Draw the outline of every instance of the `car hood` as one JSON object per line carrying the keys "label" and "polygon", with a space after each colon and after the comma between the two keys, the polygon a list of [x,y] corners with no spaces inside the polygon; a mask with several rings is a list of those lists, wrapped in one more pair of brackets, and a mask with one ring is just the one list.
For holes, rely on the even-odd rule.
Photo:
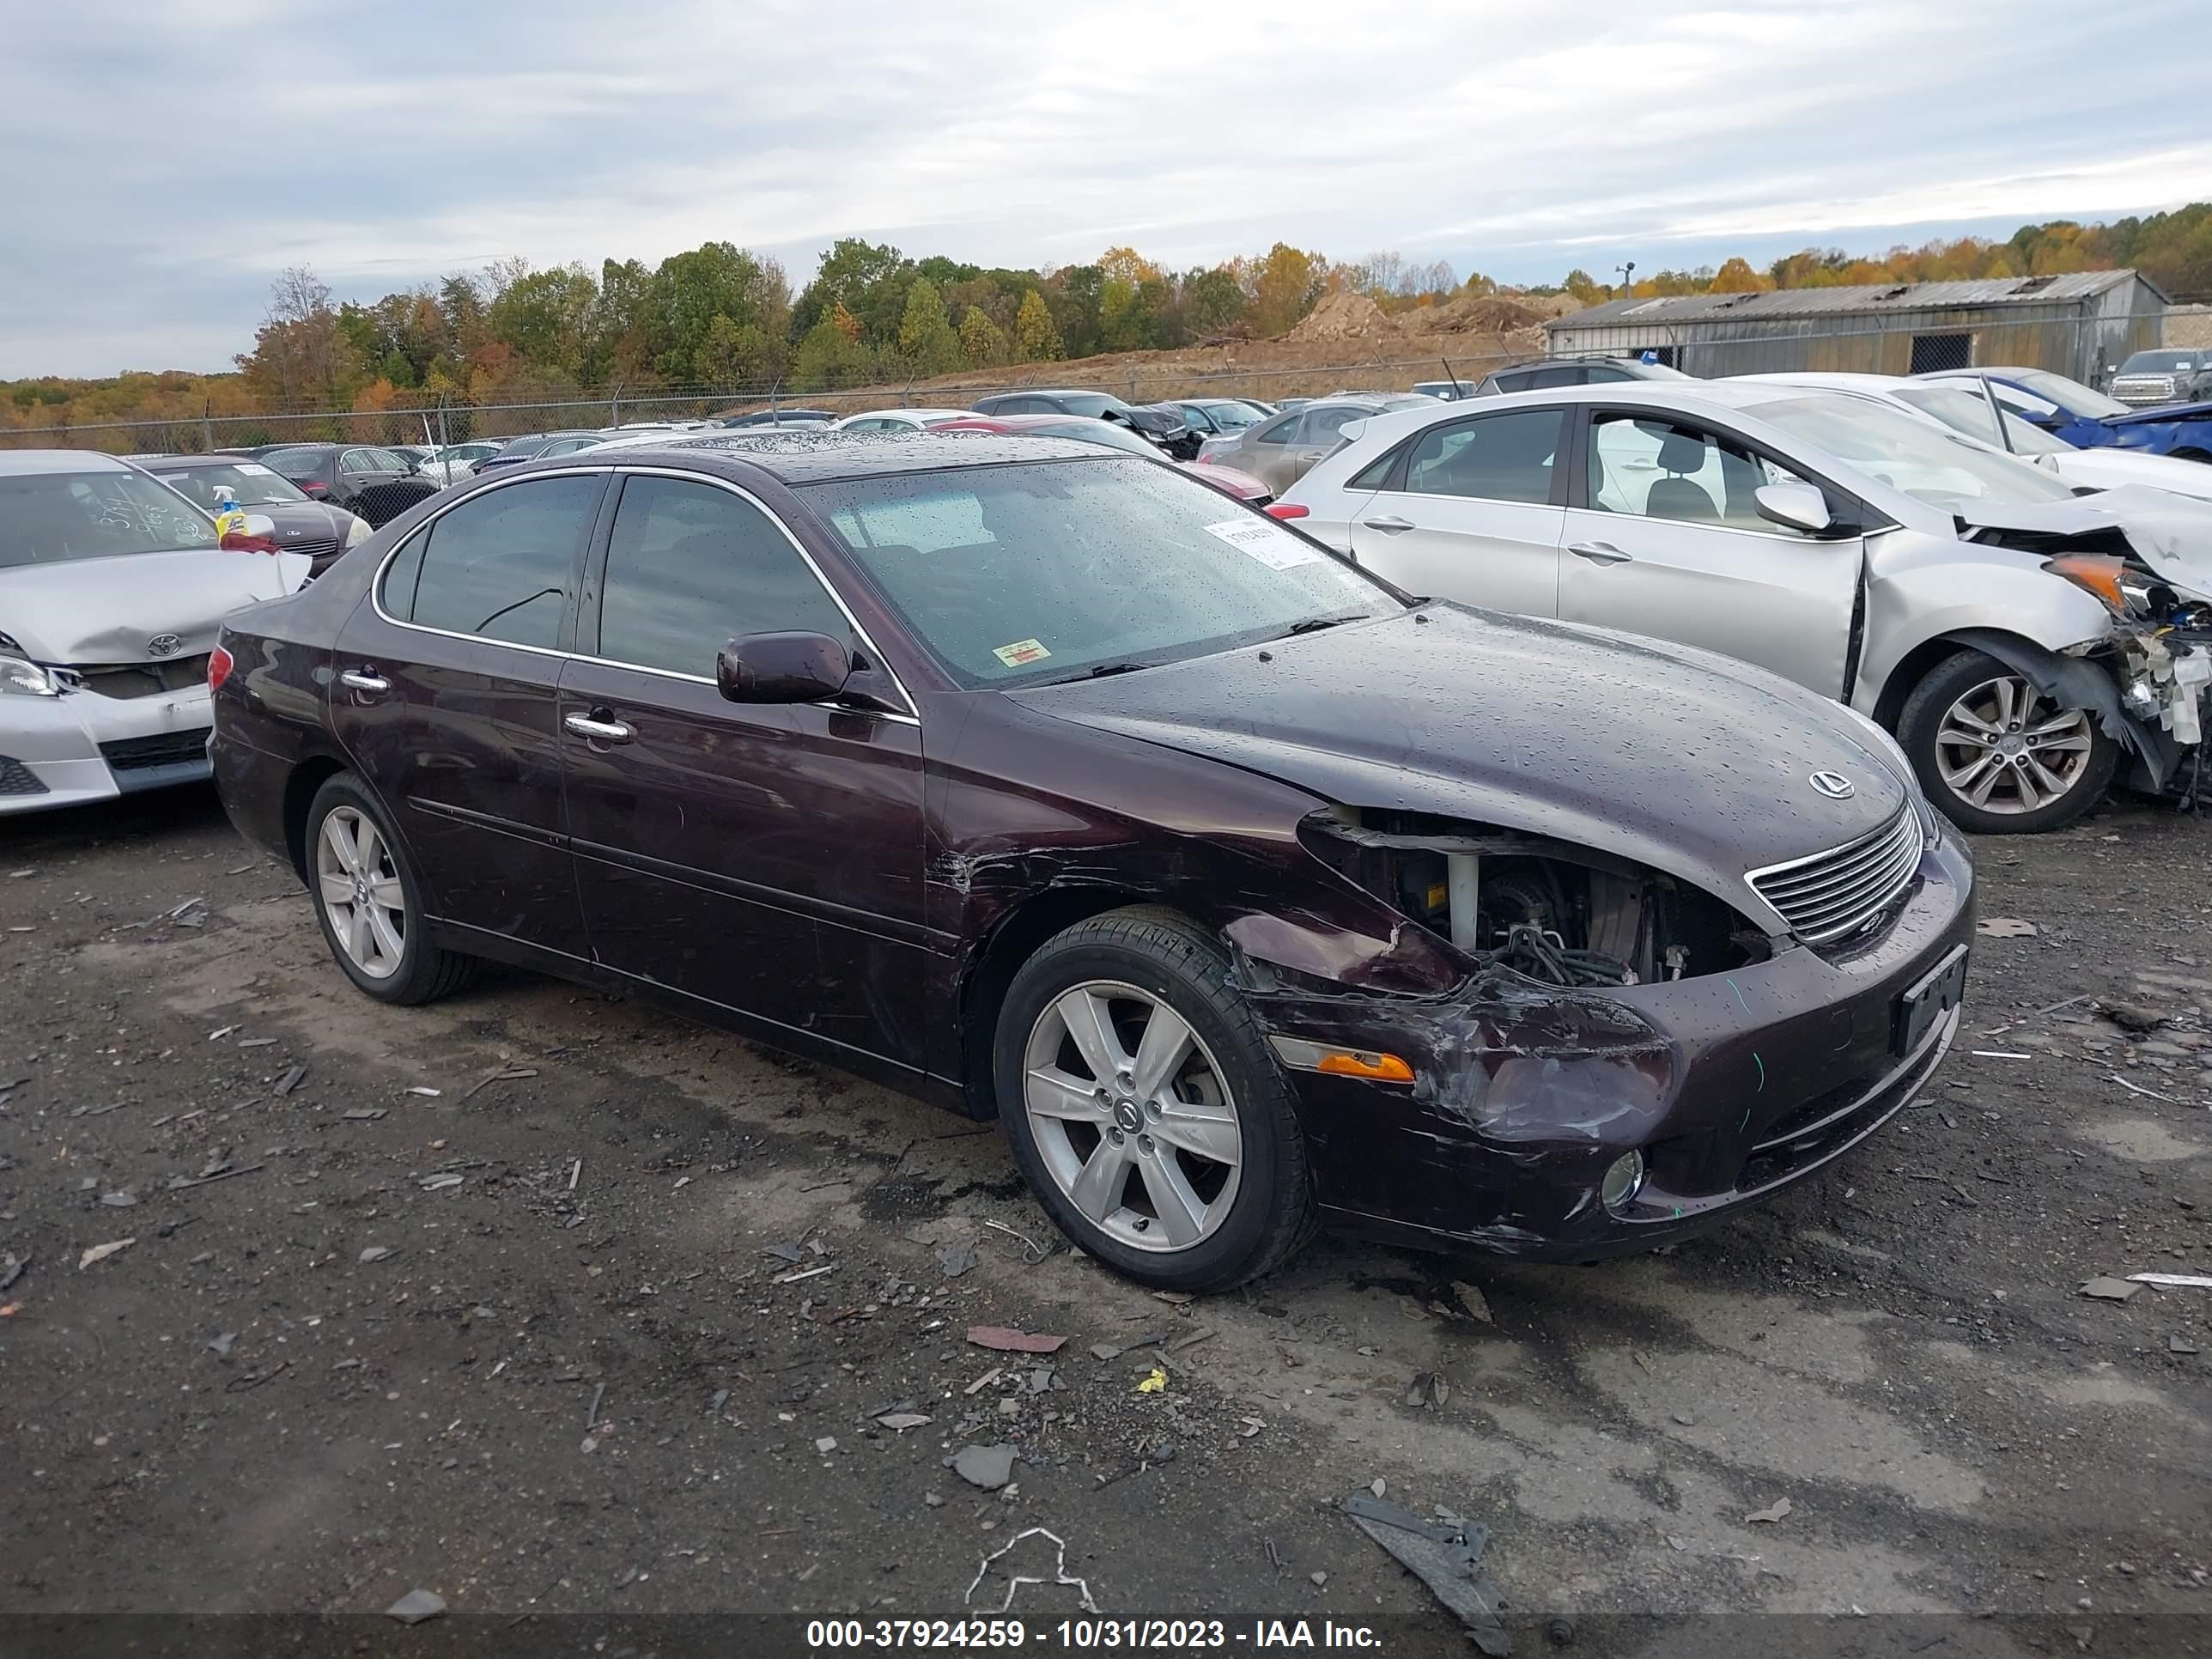
{"label": "car hood", "polygon": [[[1840,708],[1778,677],[1705,652],[1599,629],[1438,603],[1410,612],[1107,678],[1011,691],[1009,697],[1036,713],[1195,754],[1275,778],[1336,804],[1436,813],[1556,837],[1673,873],[1743,908],[1745,872],[1833,848],[1887,823],[1911,796],[1873,738]],[[1854,786],[1849,799],[1828,799],[1808,781],[1814,772],[1838,772]]]}
{"label": "car hood", "polygon": [[2074,483],[2101,489],[2141,484],[2203,500],[2212,500],[2212,465],[2179,458],[2107,446],[2037,455],[2036,465]]}
{"label": "car hood", "polygon": [[2116,427],[2137,424],[2212,419],[2212,402],[2199,402],[2184,404],[2161,404],[2098,418],[2101,424]]}
{"label": "car hood", "polygon": [[[0,631],[12,636],[33,660],[55,665],[113,665],[202,654],[212,649],[222,618],[242,606],[297,590],[311,568],[305,555],[191,550],[0,568]],[[152,642],[168,635],[178,642],[167,650],[155,650]]]}
{"label": "car hood", "polygon": [[[1954,508],[1957,517],[1970,526],[2039,538],[2105,538],[2117,532],[2139,559],[2156,574],[2199,597],[2212,598],[2212,503],[2141,484],[2128,484],[2067,501],[2037,504],[1972,502]],[[2176,462],[2182,465],[2203,466],[2203,463]]]}
{"label": "car hood", "polygon": [[251,514],[264,514],[271,520],[280,542],[291,540],[316,541],[335,538],[342,544],[355,516],[344,509],[314,501],[267,503],[246,509]]}

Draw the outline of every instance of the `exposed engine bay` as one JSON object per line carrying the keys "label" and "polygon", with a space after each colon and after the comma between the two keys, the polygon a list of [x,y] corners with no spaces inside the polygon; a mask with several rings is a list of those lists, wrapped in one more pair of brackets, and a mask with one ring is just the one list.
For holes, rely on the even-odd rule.
{"label": "exposed engine bay", "polygon": [[1565,987],[1621,986],[1725,972],[1766,955],[1765,936],[1719,900],[1668,876],[1589,848],[1415,811],[1337,806],[1306,817],[1299,833],[1309,849],[1364,890],[1486,965],[1509,969],[1540,982]]}

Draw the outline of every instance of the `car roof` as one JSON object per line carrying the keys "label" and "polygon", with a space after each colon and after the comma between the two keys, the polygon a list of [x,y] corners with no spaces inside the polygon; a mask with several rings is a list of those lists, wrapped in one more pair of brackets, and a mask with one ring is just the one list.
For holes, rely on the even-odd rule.
{"label": "car roof", "polygon": [[65,449],[33,449],[26,450],[0,450],[0,476],[40,476],[106,471],[127,472],[132,470],[124,460],[102,452]]}
{"label": "car roof", "polygon": [[1729,377],[1732,380],[1778,385],[1790,384],[1802,387],[1863,392],[1890,392],[1910,378],[1863,372],[1801,371],[1797,372],[1778,372]]}
{"label": "car roof", "polygon": [[[1118,453],[1092,443],[1062,439],[1000,437],[988,433],[895,434],[831,430],[793,430],[752,440],[736,434],[674,438],[663,445],[624,448],[622,464],[632,465],[663,450],[686,466],[739,481],[762,472],[787,485],[808,484],[862,477],[1048,460],[1116,459]],[[560,458],[548,466],[590,465],[586,457]],[[1120,455],[1134,463],[1143,458]]]}

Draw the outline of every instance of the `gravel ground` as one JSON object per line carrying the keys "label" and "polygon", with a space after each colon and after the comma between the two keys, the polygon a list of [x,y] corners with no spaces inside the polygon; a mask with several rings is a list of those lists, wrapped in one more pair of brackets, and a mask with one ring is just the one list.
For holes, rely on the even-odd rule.
{"label": "gravel ground", "polygon": [[[2124,1303],[2080,1295],[2093,1276],[2212,1272],[2212,943],[2203,823],[2124,804],[2059,836],[1983,843],[1980,940],[1961,1047],[1924,1099],[1869,1146],[1768,1206],[1665,1255],[1581,1269],[1455,1262],[1331,1240],[1237,1296],[1173,1304],[1125,1285],[1066,1249],[1018,1186],[997,1133],[637,1006],[516,974],[427,1010],[388,1010],[354,994],[329,962],[296,882],[236,841],[208,795],[193,792],[0,826],[0,1607],[16,1612],[377,1613],[417,1588],[452,1609],[517,1621],[729,1610],[918,1619],[1012,1605],[1036,1626],[1081,1612],[1042,1527],[1109,1615],[1213,1616],[1318,1621],[1382,1621],[1391,1651],[1464,1651],[1455,1623],[1337,1507],[1378,1480],[1391,1500],[1480,1519],[1518,1652],[1579,1636],[1581,1651],[1711,1651],[1694,1614],[1797,1614],[1765,1634],[1852,1632],[1853,1652],[2174,1652],[2212,1612],[2212,1291],[2140,1287]],[[947,1466],[965,1447],[1012,1447],[1011,1483],[987,1492]],[[994,1352],[968,1339],[977,1325],[1066,1338],[1052,1354]]]}

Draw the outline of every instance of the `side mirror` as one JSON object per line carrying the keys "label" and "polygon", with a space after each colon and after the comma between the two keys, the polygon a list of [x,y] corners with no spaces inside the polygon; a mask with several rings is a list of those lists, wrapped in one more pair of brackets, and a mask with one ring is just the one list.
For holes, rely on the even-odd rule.
{"label": "side mirror", "polygon": [[1832,521],[1823,491],[1811,485],[1796,482],[1765,484],[1755,491],[1754,499],[1759,516],[1784,526],[1812,534],[1820,534],[1831,529]]}
{"label": "side mirror", "polygon": [[757,633],[731,640],[718,654],[716,674],[718,687],[726,701],[748,703],[791,703],[818,702],[839,695],[853,671],[847,647],[827,635],[809,631]]}

